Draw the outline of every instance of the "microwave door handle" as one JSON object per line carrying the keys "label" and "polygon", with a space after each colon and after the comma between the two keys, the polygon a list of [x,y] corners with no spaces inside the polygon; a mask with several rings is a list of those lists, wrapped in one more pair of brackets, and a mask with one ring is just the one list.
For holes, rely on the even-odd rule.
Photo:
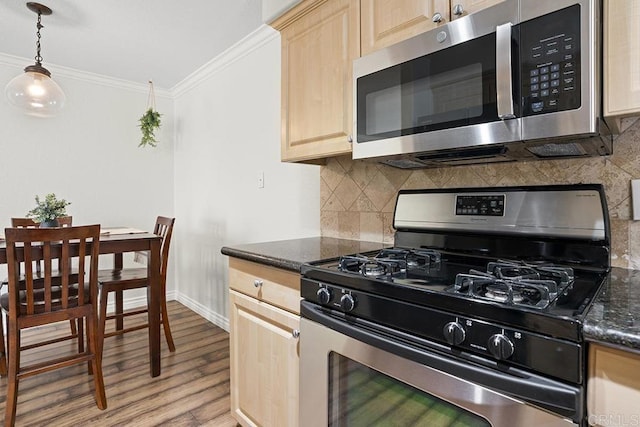
{"label": "microwave door handle", "polygon": [[496,73],[497,107],[498,117],[502,120],[511,119],[515,118],[513,102],[513,88],[511,46],[511,30],[512,24],[509,22],[496,27]]}

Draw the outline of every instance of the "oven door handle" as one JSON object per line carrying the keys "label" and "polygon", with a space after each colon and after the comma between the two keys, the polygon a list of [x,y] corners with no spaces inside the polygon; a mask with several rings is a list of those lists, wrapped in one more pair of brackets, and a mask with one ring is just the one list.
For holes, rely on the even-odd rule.
{"label": "oven door handle", "polygon": [[[363,319],[346,316],[339,311],[331,310],[303,300],[301,304],[301,316],[366,344],[455,376],[503,393],[517,399],[533,403],[579,422],[584,412],[583,388],[540,376],[511,367],[495,367],[485,366],[436,349],[437,344],[412,335],[406,334]],[[310,339],[304,336],[304,331],[301,331],[301,338]]]}
{"label": "oven door handle", "polygon": [[496,83],[497,109],[498,117],[502,120],[512,119],[516,117],[514,112],[513,99],[512,53],[511,44],[511,35],[512,23],[509,22],[496,27]]}

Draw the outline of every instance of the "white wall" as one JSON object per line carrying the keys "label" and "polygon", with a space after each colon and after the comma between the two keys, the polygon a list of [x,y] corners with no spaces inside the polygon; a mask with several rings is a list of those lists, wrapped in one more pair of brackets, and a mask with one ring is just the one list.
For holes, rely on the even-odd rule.
{"label": "white wall", "polygon": [[[25,115],[8,104],[3,91],[0,96],[0,229],[9,226],[11,216],[23,216],[35,205],[34,196],[52,192],[73,203],[66,209],[74,218],[74,224],[100,223],[104,226],[128,226],[151,230],[157,215],[173,215],[173,145],[173,101],[169,96],[156,93],[156,107],[163,115],[159,146],[154,149],[137,147],[141,135],[136,122],[146,109],[148,93],[146,82],[140,84],[118,81],[45,64],[67,95],[66,106],[59,115],[50,119],[35,118]],[[0,83],[2,87],[32,61],[0,54]],[[0,277],[6,277],[6,266],[0,266]],[[173,282],[169,279],[168,288],[173,288]]]}
{"label": "white wall", "polygon": [[[228,286],[227,275],[228,259],[219,252],[222,246],[255,242],[314,236],[320,234],[319,205],[319,166],[280,163],[280,37],[274,29],[264,26],[195,73],[174,89],[176,138],[175,155],[175,200],[176,224],[174,233],[177,289],[180,301],[222,327],[228,328]],[[265,188],[257,189],[257,174],[264,171]]]}
{"label": "white wall", "polygon": [[[168,280],[169,299],[174,297],[211,321],[228,329],[228,258],[220,253],[222,246],[320,235],[319,166],[280,163],[280,37],[274,29],[264,26],[200,69],[169,92],[156,89],[156,106],[163,115],[159,147],[137,148],[140,136],[137,121],[147,107],[148,85],[120,81],[45,64],[67,95],[66,107],[57,117],[50,119],[31,118],[13,109],[4,98],[0,102],[0,227],[8,227],[11,216],[24,216],[34,205],[34,196],[51,192],[72,202],[68,209],[76,224],[96,223],[150,229],[157,215],[174,215],[176,219]],[[8,82],[30,61],[0,54],[0,82]],[[126,306],[141,304],[142,293],[125,299]],[[257,175],[264,172],[264,188],[257,189]],[[6,269],[0,266],[0,277],[6,276]]]}

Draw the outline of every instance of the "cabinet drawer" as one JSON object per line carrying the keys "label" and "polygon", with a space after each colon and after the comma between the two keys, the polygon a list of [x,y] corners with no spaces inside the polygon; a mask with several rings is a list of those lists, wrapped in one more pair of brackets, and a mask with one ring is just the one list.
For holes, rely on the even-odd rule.
{"label": "cabinet drawer", "polygon": [[299,315],[300,291],[300,274],[248,261],[235,258],[229,258],[229,287],[244,294],[286,310]]}

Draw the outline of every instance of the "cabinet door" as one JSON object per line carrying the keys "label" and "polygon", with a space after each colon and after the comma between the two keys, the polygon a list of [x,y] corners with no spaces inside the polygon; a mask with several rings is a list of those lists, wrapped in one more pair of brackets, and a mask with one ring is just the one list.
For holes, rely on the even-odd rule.
{"label": "cabinet door", "polygon": [[604,115],[615,134],[621,132],[619,119],[624,117],[640,115],[640,0],[604,0],[604,59],[603,63],[604,85]]}
{"label": "cabinet door", "polygon": [[293,335],[293,331],[299,331],[299,317],[270,305],[256,300],[230,289],[230,352],[231,412],[235,419],[244,426],[298,426],[299,339]]}
{"label": "cabinet door", "polygon": [[443,21],[448,20],[449,8],[449,0],[361,0],[361,49],[363,55],[406,39],[434,28],[437,24],[432,21],[433,15],[437,12],[443,15]]}
{"label": "cabinet door", "polygon": [[615,425],[638,425],[640,418],[638,407],[640,400],[640,354],[615,349],[596,344],[589,344],[589,374],[587,390],[587,404],[589,424],[606,426]]}
{"label": "cabinet door", "polygon": [[470,14],[499,3],[505,0],[451,0],[451,15],[452,19],[457,19],[461,17],[466,16]]}
{"label": "cabinet door", "polygon": [[[291,20],[287,14],[283,19],[286,25],[280,29],[282,46],[282,119],[281,137],[282,145],[281,158],[285,161],[311,160],[351,152],[352,113],[352,61],[359,56],[359,0],[332,0],[322,2]],[[301,7],[308,5],[302,2]],[[300,10],[294,9],[293,14]]]}

